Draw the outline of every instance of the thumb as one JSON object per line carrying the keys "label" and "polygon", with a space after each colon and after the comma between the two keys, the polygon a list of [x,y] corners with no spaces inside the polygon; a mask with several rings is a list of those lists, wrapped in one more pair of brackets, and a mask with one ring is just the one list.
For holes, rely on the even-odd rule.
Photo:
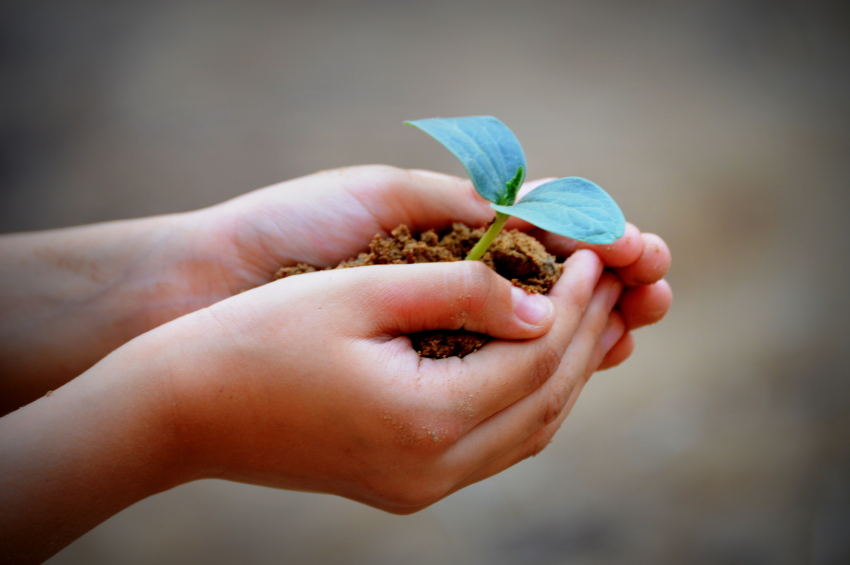
{"label": "thumb", "polygon": [[547,296],[526,293],[478,261],[459,261],[457,262],[375,266],[357,270],[362,279],[357,286],[365,289],[358,301],[368,315],[364,321],[369,324],[372,331],[385,334],[403,334],[436,329],[464,329],[489,335],[496,338],[517,340],[540,337],[548,331],[554,320],[554,306]]}

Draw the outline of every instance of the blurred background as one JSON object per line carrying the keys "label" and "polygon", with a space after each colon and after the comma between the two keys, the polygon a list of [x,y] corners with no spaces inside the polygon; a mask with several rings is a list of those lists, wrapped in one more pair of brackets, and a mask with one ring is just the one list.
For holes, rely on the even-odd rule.
{"label": "blurred background", "polygon": [[603,0],[286,2],[173,0],[158,2],[4,0],[0,10],[0,232],[35,230],[201,208],[265,185],[319,170],[357,164],[379,163],[465,174],[451,155],[428,137],[402,125],[403,120],[439,116],[495,114],[515,131],[529,158],[530,177],[583,175],[607,189],[637,226],[664,236],[673,250],[674,306],[664,323],[638,332],[635,356],[624,366],[595,376],[552,445],[541,455],[407,518],[392,516],[343,499],[214,481],[193,483],[143,501],[102,524],[49,561],[53,564],[504,564],[711,563],[734,564],[850,563],[850,300],[847,289],[850,270],[850,14],[839,2]]}

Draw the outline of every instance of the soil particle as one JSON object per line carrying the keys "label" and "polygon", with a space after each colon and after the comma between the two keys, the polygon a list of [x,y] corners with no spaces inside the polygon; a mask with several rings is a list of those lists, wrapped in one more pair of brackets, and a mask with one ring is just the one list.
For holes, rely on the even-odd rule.
{"label": "soil particle", "polygon": [[[441,235],[430,229],[415,237],[404,224],[391,231],[391,237],[384,237],[379,234],[374,237],[367,251],[324,270],[386,264],[461,261],[485,232],[486,228],[470,228],[464,224],[455,223],[449,232]],[[534,238],[522,232],[513,230],[501,232],[482,259],[484,263],[517,286],[531,293],[547,293],[561,275],[562,265]],[[440,359],[455,356],[462,357],[479,349],[490,340],[489,336],[463,330],[435,330],[409,335],[414,347],[421,357]],[[299,263],[294,266],[283,267],[274,275],[276,279],[322,270],[306,263]]]}

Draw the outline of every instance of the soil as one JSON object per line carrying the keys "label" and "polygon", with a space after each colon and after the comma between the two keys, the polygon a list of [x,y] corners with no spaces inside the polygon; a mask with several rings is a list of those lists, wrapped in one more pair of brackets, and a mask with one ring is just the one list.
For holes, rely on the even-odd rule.
{"label": "soil", "polygon": [[[472,228],[456,222],[447,233],[439,234],[432,230],[426,231],[417,236],[411,234],[406,225],[400,225],[392,231],[390,237],[375,236],[369,246],[369,250],[360,254],[355,258],[344,260],[336,266],[322,269],[303,263],[279,269],[274,278],[279,279],[315,271],[385,264],[399,264],[458,261],[462,260],[484,233],[486,228]],[[531,293],[547,293],[558,279],[563,267],[535,238],[517,230],[501,232],[482,259],[484,263],[514,284]],[[490,336],[462,330],[433,330],[410,335],[414,347],[421,357],[440,359],[455,356],[462,357],[479,349],[490,340]]]}

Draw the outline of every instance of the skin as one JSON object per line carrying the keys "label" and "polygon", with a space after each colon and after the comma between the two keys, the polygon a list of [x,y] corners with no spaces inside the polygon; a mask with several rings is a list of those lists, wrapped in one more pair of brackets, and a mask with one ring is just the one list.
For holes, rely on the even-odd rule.
{"label": "skin", "polygon": [[[267,284],[278,267],[303,262],[324,267],[356,254],[372,236],[406,222],[413,231],[446,227],[456,220],[479,226],[493,217],[467,181],[435,173],[371,166],[322,172],[249,193],[214,207],[192,213],[0,237],[0,392],[8,414],[0,419],[0,541],[5,553],[0,562],[37,564],[104,520],[142,498],[192,480],[213,477],[289,489],[338,494],[399,515],[414,512],[539,452],[547,445],[593,371],[623,362],[633,347],[630,330],[659,320],[670,306],[670,288],[662,279],[670,262],[664,242],[629,225],[625,237],[610,246],[583,246],[551,234],[541,234],[551,250],[569,256],[563,275],[548,297],[527,296],[478,262],[396,265],[311,273]],[[426,329],[463,327],[499,338],[464,359],[420,360],[405,334]]]}

